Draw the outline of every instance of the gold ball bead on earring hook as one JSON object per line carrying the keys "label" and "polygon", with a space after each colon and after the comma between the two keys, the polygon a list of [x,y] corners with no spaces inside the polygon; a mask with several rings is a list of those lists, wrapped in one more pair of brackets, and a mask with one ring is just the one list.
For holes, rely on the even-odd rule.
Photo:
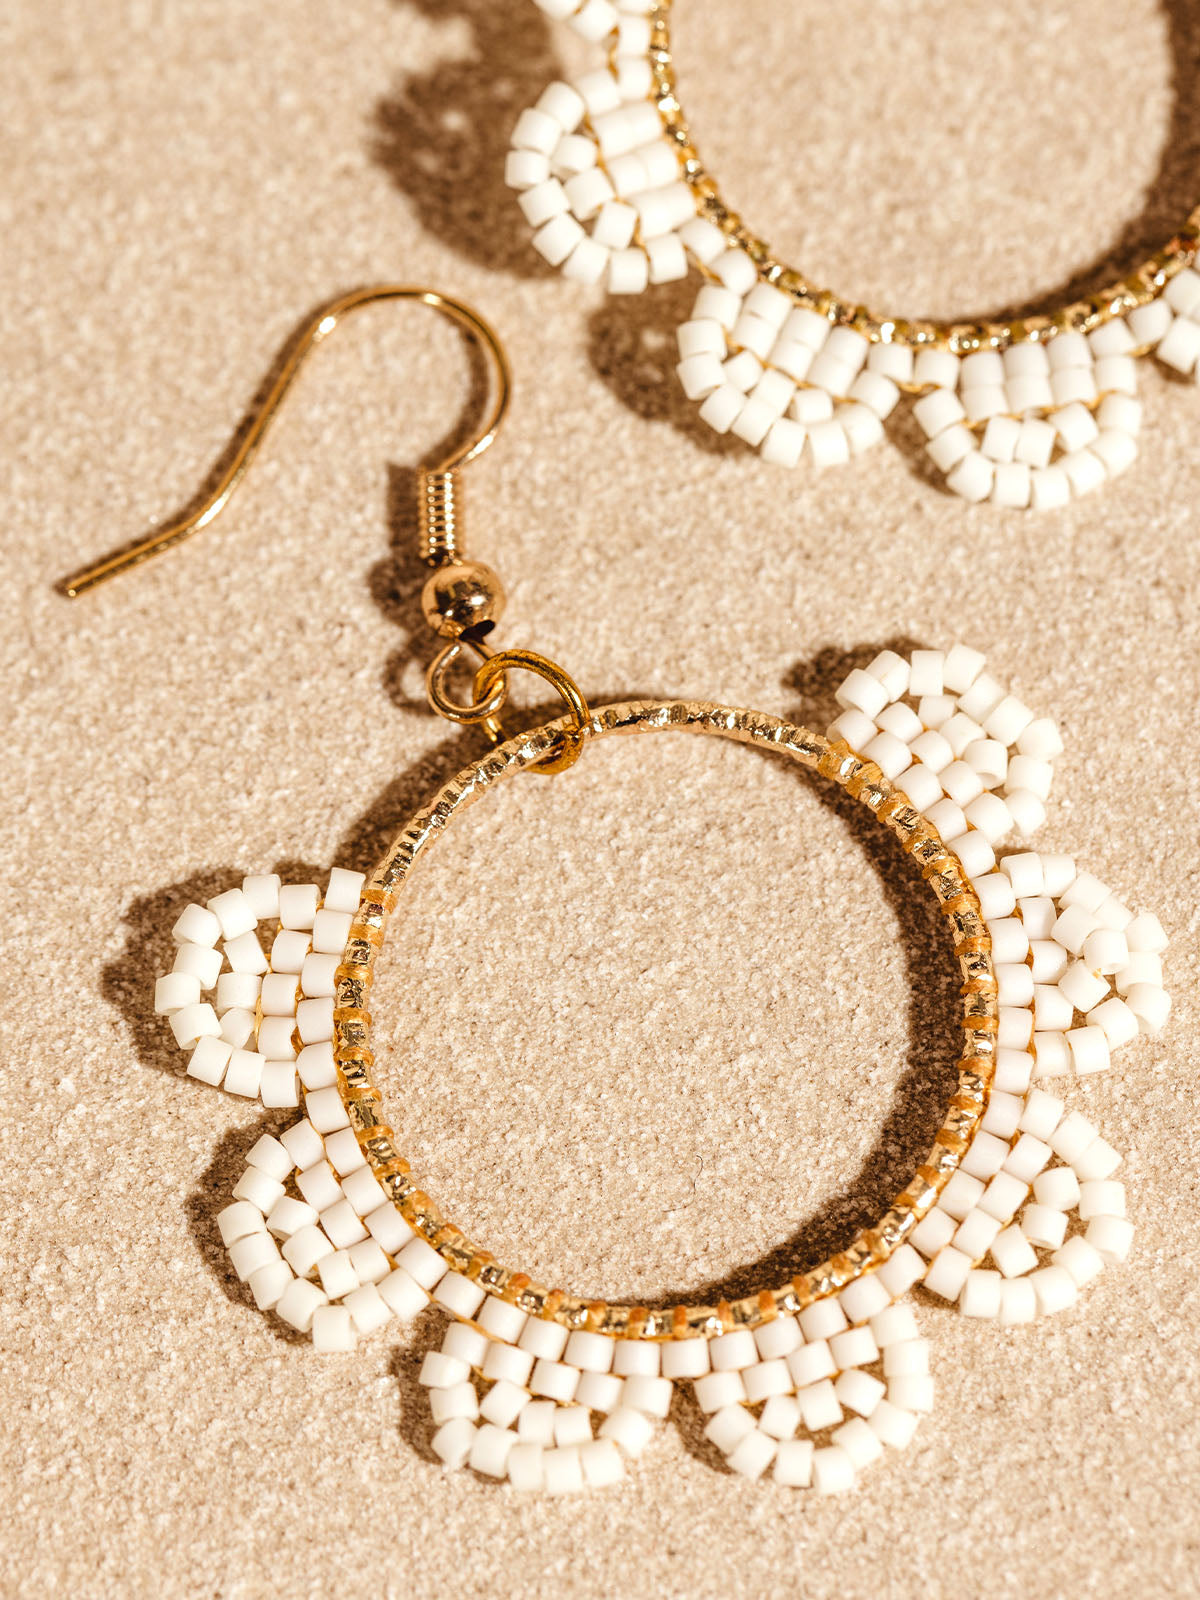
{"label": "gold ball bead on earring hook", "polygon": [[505,593],[498,575],[488,566],[479,562],[454,562],[437,569],[427,580],[422,591],[421,604],[425,621],[434,632],[443,637],[456,638],[468,628],[483,622],[497,622],[504,611]]}

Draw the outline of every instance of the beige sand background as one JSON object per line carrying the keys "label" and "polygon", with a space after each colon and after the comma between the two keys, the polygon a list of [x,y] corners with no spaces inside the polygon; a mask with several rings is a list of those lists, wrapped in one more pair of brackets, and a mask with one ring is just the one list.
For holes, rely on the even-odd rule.
{"label": "beige sand background", "polygon": [[[526,1595],[1157,1596],[1198,1592],[1200,1469],[1197,1446],[1196,825],[1200,395],[1146,368],[1143,454],[1117,486],[1054,517],[965,508],[931,481],[909,421],[855,470],[790,476],[704,434],[673,384],[671,340],[692,286],[611,304],[539,270],[499,179],[511,121],[576,54],[526,0],[95,0],[88,6],[12,0],[0,11],[4,344],[6,797],[2,1220],[0,1592],[16,1596]],[[51,587],[64,570],[149,528],[192,494],[297,318],[335,291],[384,277],[424,280],[475,300],[509,341],[518,381],[510,426],[469,476],[473,547],[508,579],[512,638],[564,660],[595,700],[642,694],[712,697],[823,721],[844,665],[885,642],[971,640],[1030,700],[1060,717],[1068,743],[1045,834],[1168,924],[1176,1014],[1166,1037],[1123,1054],[1119,1072],[1065,1090],[1126,1153],[1137,1250],[1064,1317],[1004,1334],[926,1302],[939,1400],[909,1454],[874,1471],[854,1497],[825,1503],[725,1474],[685,1400],[623,1486],[576,1502],[530,1501],[436,1465],[415,1373],[437,1320],[370,1340],[354,1358],[322,1360],[257,1313],[224,1264],[213,1222],[257,1133],[287,1120],[183,1082],[166,1030],[147,1015],[177,908],[260,869],[367,868],[408,811],[479,749],[424,709],[411,498],[413,467],[456,422],[470,391],[470,362],[453,334],[419,311],[371,310],[324,348],[234,507],[190,546],[73,606]],[[504,1255],[582,1289],[652,1297],[779,1276],[867,1219],[919,1159],[947,1092],[954,994],[944,948],[920,891],[882,838],[797,775],[739,749],[665,739],[597,747],[568,778],[517,781],[467,818],[411,887],[377,1006],[398,1130],[432,1189]],[[1166,235],[1197,196],[1199,7],[1176,0],[1028,0],[965,8],[934,0],[844,0],[835,7],[679,3],[679,69],[706,152],[761,229],[844,290],[908,311],[984,312],[1054,294]]]}

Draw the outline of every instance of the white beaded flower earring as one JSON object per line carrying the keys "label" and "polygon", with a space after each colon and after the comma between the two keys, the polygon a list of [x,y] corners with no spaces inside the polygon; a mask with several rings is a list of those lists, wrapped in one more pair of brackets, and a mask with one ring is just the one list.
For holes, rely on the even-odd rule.
{"label": "white beaded flower earring", "polygon": [[1152,354],[1183,376],[1200,376],[1200,207],[1163,249],[1122,280],[1083,300],[1013,322],[951,323],[881,316],[818,286],[777,258],[726,203],[696,149],[679,96],[671,59],[670,0],[535,0],[542,11],[565,22],[604,51],[604,62],[570,82],[555,82],[515,123],[506,170],[539,254],[570,279],[623,295],[686,277],[692,263],[706,280],[678,334],[680,384],[715,432],[735,435],[777,465],[842,465],[876,444],[902,393],[920,396],[912,408],[947,487],[966,501],[1054,509],[1125,471],[1135,459],[1141,418],[1135,357]]}
{"label": "white beaded flower earring", "polygon": [[[637,701],[591,708],[563,669],[530,651],[493,652],[487,638],[503,604],[497,576],[460,552],[449,484],[427,483],[425,616],[442,644],[427,679],[435,710],[486,731],[494,747],[442,788],[408,823],[370,875],[335,869],[324,891],[261,874],[178,914],[175,959],[153,996],[198,1081],[304,1114],[278,1135],[259,1138],[218,1224],[234,1271],[259,1305],[332,1356],[436,1303],[449,1318],[441,1348],[426,1354],[419,1378],[430,1394],[432,1449],[443,1462],[528,1490],[562,1493],[614,1483],[650,1444],[679,1383],[689,1384],[708,1436],[736,1474],[827,1494],[848,1489],[864,1467],[905,1446],[934,1402],[928,1343],[905,1296],[918,1283],[971,1316],[1013,1325],[1068,1308],[1093,1277],[1125,1260],[1132,1239],[1118,1155],[1089,1121],[1044,1084],[1107,1069],[1114,1051],[1166,1023],[1162,926],[1064,856],[1027,847],[1044,817],[1060,741],[1055,725],[1005,689],[971,648],[882,653],[839,688],[840,714],[823,735],[768,714],[713,703]],[[651,1308],[553,1288],[501,1263],[450,1220],[411,1175],[377,1085],[369,998],[390,918],[415,865],[462,811],[520,772],[562,773],[611,735],[704,734],[764,750],[814,771],[861,803],[916,863],[944,917],[962,983],[957,1085],[929,1154],[883,1214],[826,1262],[737,1299]],[[351,295],[319,314],[302,336],[307,350],[351,308],[381,298],[419,298],[467,326],[495,357],[500,388],[482,439],[443,466],[443,473],[491,440],[505,408],[509,378],[496,336],[474,311],[433,292],[388,286]],[[567,715],[509,739],[498,724],[510,674],[520,668],[541,674],[565,699]],[[70,583],[73,594],[150,554],[206,519],[204,510]],[[451,698],[445,672],[465,649],[479,658],[470,702]],[[250,434],[252,451],[287,383],[281,384]]]}

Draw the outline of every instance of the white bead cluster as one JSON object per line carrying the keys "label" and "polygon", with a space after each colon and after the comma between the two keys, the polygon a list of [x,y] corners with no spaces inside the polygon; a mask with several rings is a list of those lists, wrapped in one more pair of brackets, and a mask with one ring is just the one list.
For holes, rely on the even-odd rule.
{"label": "white bead cluster", "polygon": [[533,107],[523,112],[514,128],[505,179],[516,190],[537,251],[567,277],[588,285],[603,282],[611,294],[637,294],[648,286],[683,279],[689,270],[684,246],[707,224],[698,223],[692,191],[682,178],[677,149],[664,132],[651,95],[648,6],[631,0],[598,0],[575,13],[575,24],[617,29],[610,64],[573,81],[552,83]]}
{"label": "white bead cluster", "polygon": [[273,1311],[294,1330],[311,1335],[315,1348],[328,1353],[351,1351],[359,1339],[395,1318],[408,1323],[433,1300],[455,1315],[473,1315],[484,1298],[484,1291],[449,1269],[442,1257],[411,1228],[374,1178],[335,1087],[325,1087],[306,1093],[306,1116],[277,1138],[263,1135],[249,1153],[247,1169],[233,1191],[234,1202],[217,1215],[218,1226],[239,1280],[247,1283],[260,1309]]}
{"label": "white bead cluster", "polygon": [[1078,869],[1072,857],[1020,849],[998,856],[997,851],[1013,832],[1026,839],[1041,826],[1062,741],[1052,720],[1038,716],[987,672],[983,654],[958,644],[948,652],[914,650],[910,661],[888,650],[849,674],[835,695],[843,710],[826,731],[880,768],[926,816],[959,859],[979,900],[991,939],[999,987],[1000,1029],[997,1044],[997,1089],[1020,1096],[1038,1079],[1071,1071],[1083,1076],[1109,1067],[1112,1051],[1141,1033],[1158,1034],[1171,1004],[1162,982],[1163,928],[1154,913],[1136,914],[1099,879]]}
{"label": "white bead cluster", "polygon": [[884,1455],[885,1448],[904,1449],[911,1440],[921,1415],[933,1409],[928,1342],[920,1337],[911,1308],[892,1303],[922,1277],[926,1265],[915,1251],[903,1244],[877,1272],[855,1281],[835,1297],[817,1301],[795,1316],[780,1316],[753,1331],[735,1330],[694,1348],[691,1342],[678,1348],[693,1367],[696,1400],[708,1419],[705,1432],[735,1472],[754,1481],[770,1468],[775,1482],[827,1495],[851,1488],[860,1470]]}
{"label": "white bead cluster", "polygon": [[[960,359],[946,350],[926,350],[916,356],[911,381],[929,391],[914,403],[913,413],[926,435],[928,453],[953,491],[972,503],[987,499],[1000,506],[1053,509],[1121,474],[1136,458],[1142,407],[1136,398],[1135,337],[1126,320],[1117,318],[1090,333],[1062,332],[1046,343],[1022,343],[1000,352],[986,349]],[[1143,312],[1153,312],[1159,301],[1131,315],[1144,322]]]}
{"label": "white bead cluster", "polygon": [[258,875],[200,905],[188,904],[171,930],[177,947],[172,970],[156,981],[154,1011],[167,1018],[177,1044],[190,1052],[187,1075],[241,1097],[258,1098],[266,1108],[297,1107],[301,1088],[337,1092],[332,1043],[335,978],[365,878],[364,874],[333,868],[323,899],[317,884],[283,885],[278,875]]}
{"label": "white bead cluster", "polygon": [[836,324],[761,277],[753,260],[701,213],[652,96],[650,0],[535,0],[542,10],[607,49],[607,64],[569,83],[555,82],[515,126],[506,170],[542,256],[572,279],[627,294],[687,276],[689,256],[707,280],[679,333],[679,382],[714,431],[737,436],[777,465],[840,466],[878,442],[903,390],[922,394],[913,406],[931,457],[951,490],[966,500],[1014,508],[1054,509],[1122,474],[1135,460],[1141,419],[1134,357],[1151,351],[1184,375],[1200,376],[1200,273],[1186,267],[1171,277],[1158,297],[1086,335],[1072,331],[960,357],[947,348],[871,342],[853,328]]}
{"label": "white bead cluster", "polygon": [[689,319],[677,331],[680,360],[676,370],[686,395],[699,403],[700,416],[718,433],[731,433],[761,450],[764,459],[793,468],[804,458],[817,467],[838,465],[867,450],[883,436],[883,421],[896,406],[912,353],[898,346],[874,345],[849,327],[836,327],[817,311],[799,307],[786,292],[759,280],[753,261],[740,249],[729,247],[718,229],[705,223],[710,232],[698,257],[711,277],[698,294]]}
{"label": "white bead cluster", "polygon": [[466,1466],[488,1477],[506,1478],[515,1488],[559,1493],[611,1484],[624,1476],[626,1461],[639,1458],[672,1401],[673,1385],[664,1368],[673,1347],[635,1340],[620,1341],[590,1331],[570,1331],[557,1323],[530,1317],[510,1303],[491,1298],[472,1320],[459,1320],[448,1329],[441,1350],[426,1356],[419,1379],[429,1390],[435,1431],[431,1447],[449,1468]]}
{"label": "white bead cluster", "polygon": [[[1003,689],[979,653],[957,645],[950,652],[914,651],[909,661],[888,650],[848,676],[836,694],[844,710],[827,731],[879,766],[924,814],[959,858],[981,906],[992,945],[999,1006],[993,1081],[985,1115],[956,1172],[908,1239],[928,1263],[922,1279],[934,1294],[958,1302],[965,1314],[1016,1324],[1068,1306],[1105,1264],[1125,1260],[1131,1239],[1122,1184],[1111,1181],[1121,1159],[1086,1118],[1034,1083],[1066,1071],[1082,1077],[1109,1067],[1112,1051],[1143,1033],[1157,1035],[1167,1019],[1170,1001],[1162,983],[1163,928],[1153,913],[1134,914],[1107,886],[1066,857],[1022,850],[997,857],[996,849],[1013,829],[1026,836],[1043,822],[1054,760],[1062,747],[1056,728]],[[1087,1228],[1067,1235],[1073,1220]]]}

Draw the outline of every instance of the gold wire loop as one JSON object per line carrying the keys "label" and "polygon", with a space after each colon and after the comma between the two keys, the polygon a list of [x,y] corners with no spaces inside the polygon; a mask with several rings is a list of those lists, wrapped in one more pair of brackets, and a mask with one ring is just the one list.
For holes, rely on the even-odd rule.
{"label": "gold wire loop", "polygon": [[423,503],[423,527],[428,524],[426,559],[433,563],[453,557],[455,546],[451,473],[483,452],[493,440],[509,406],[512,373],[503,345],[492,326],[467,303],[427,287],[400,284],[381,284],[363,287],[336,298],[317,310],[291,340],[278,372],[212,490],[191,510],[174,518],[150,536],[70,576],[59,585],[62,592],[72,599],[180,542],[213,521],[224,508],[257,453],[270,424],[309,353],[333,332],[343,318],[361,307],[385,301],[416,301],[438,311],[479,339],[493,365],[496,391],[477,435],[422,472],[422,494],[433,496],[428,506]]}
{"label": "gold wire loop", "polygon": [[[535,673],[553,686],[564,700],[572,716],[572,725],[561,732],[561,747],[528,769],[546,775],[559,773],[574,765],[580,756],[591,719],[587,702],[575,682],[563,668],[548,658],[529,650],[512,649],[488,655],[475,673],[474,690],[477,701],[485,700],[494,686],[505,686],[507,670],[520,669]],[[484,724],[493,743],[500,743],[504,735]]]}
{"label": "gold wire loop", "polygon": [[433,709],[446,719],[461,725],[481,724],[494,743],[500,742],[501,734],[496,718],[507,697],[507,681],[503,674],[487,693],[480,694],[476,687],[476,701],[469,703],[456,702],[448,693],[445,683],[446,675],[465,647],[473,649],[485,666],[496,654],[484,640],[465,633],[441,648],[426,672],[427,697]]}

